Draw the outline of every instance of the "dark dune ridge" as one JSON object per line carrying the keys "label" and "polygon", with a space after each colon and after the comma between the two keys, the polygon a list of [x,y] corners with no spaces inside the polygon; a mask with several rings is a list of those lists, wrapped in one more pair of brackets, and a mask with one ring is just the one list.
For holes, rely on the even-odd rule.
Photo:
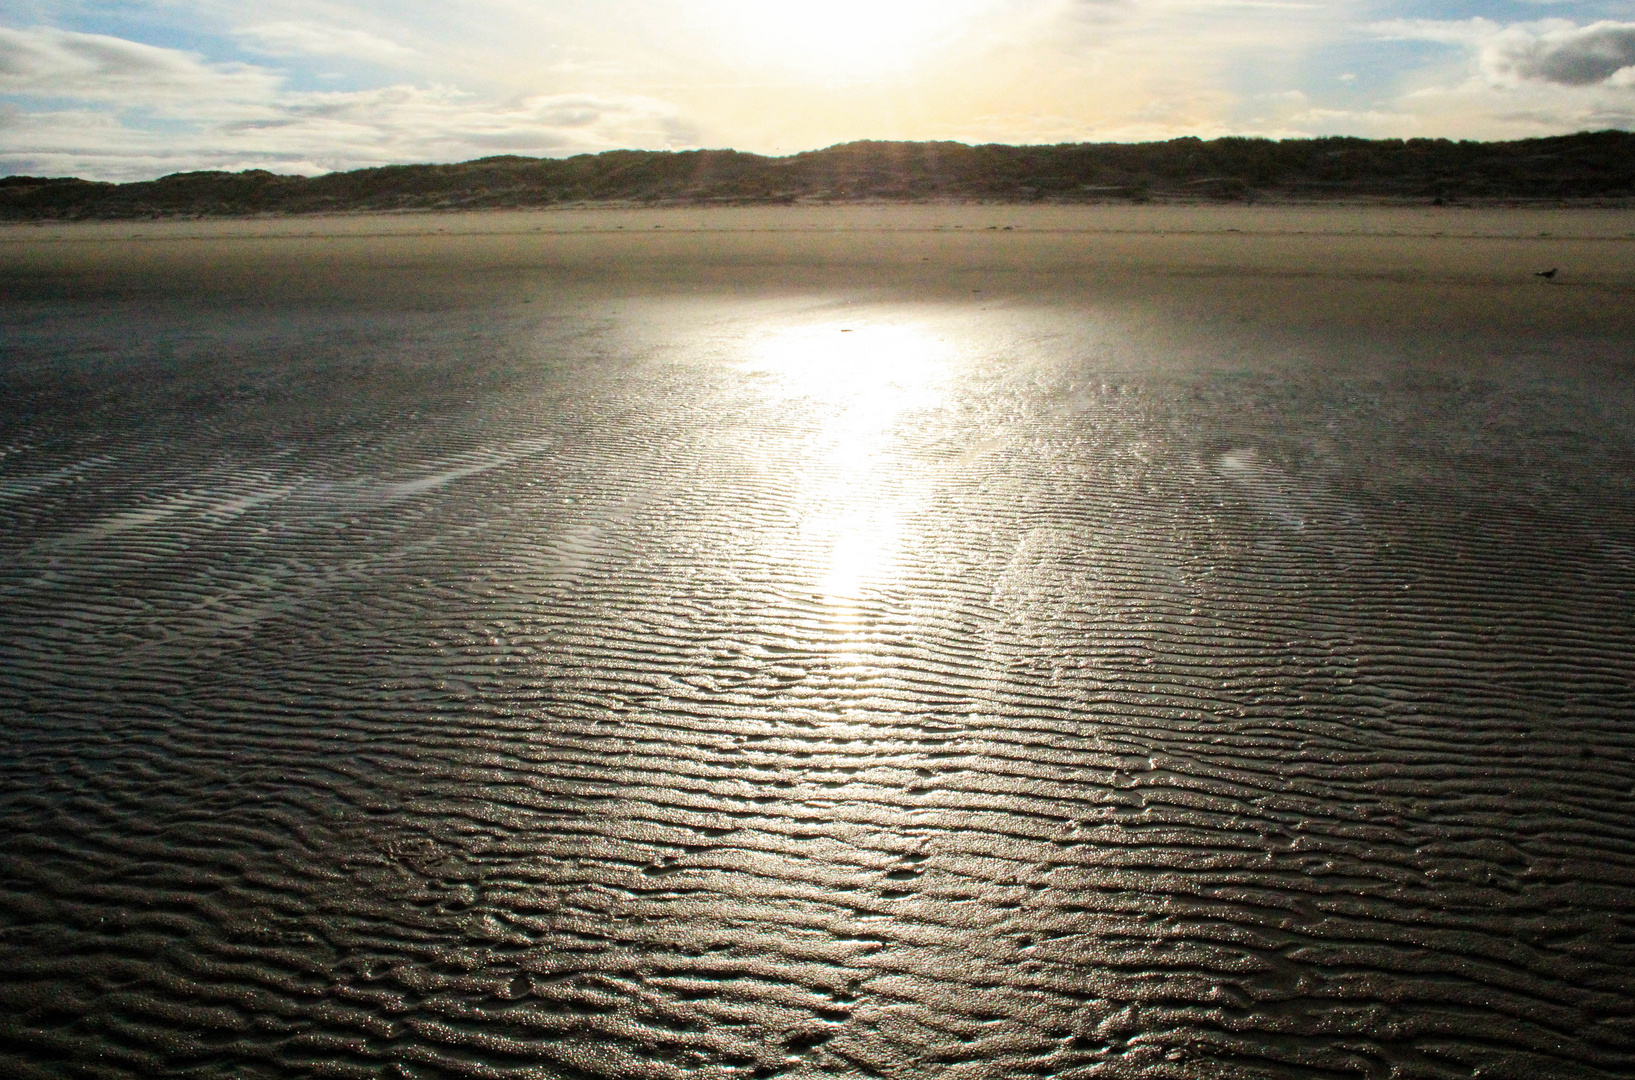
{"label": "dark dune ridge", "polygon": [[727,232],[687,237],[336,236],[1,245],[0,410],[0,1073],[42,1077],[679,1077],[1610,1078],[1635,1071],[1635,402],[1628,281],[1566,259],[1559,283],[1498,275],[1483,240],[1457,243],[1418,275],[1381,273],[1425,241],[1202,236],[1136,259],[1137,241],[1068,263],[1052,236]]}
{"label": "dark dune ridge", "polygon": [[1605,131],[1498,143],[1438,139],[1372,140],[1339,137],[1299,140],[1181,138],[1164,143],[1019,146],[953,143],[858,142],[777,159],[727,150],[678,152],[617,151],[558,160],[500,156],[460,164],[391,166],[305,178],[261,171],[180,173],[148,182],[113,184],[66,178],[0,178],[0,219],[32,220],[426,209],[528,207],[587,202],[741,203],[950,199],[1015,201],[1385,199],[1417,201],[1615,199],[1635,198],[1635,133]]}

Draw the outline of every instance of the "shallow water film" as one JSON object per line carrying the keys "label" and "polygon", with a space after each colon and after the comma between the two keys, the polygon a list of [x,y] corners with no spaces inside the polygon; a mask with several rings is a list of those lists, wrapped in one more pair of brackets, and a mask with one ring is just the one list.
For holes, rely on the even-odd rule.
{"label": "shallow water film", "polygon": [[523,275],[438,296],[382,286],[372,299],[41,294],[9,306],[0,455],[0,1072],[47,1077],[1513,1077],[1616,1077],[1635,1073],[1635,402],[1627,340],[1329,331],[1163,300],[997,297],[977,286],[909,296],[881,288],[593,287]]}

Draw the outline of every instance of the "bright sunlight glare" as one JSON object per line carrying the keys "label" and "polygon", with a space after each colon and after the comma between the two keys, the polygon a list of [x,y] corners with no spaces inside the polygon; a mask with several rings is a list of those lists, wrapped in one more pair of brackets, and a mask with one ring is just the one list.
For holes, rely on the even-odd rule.
{"label": "bright sunlight glare", "polygon": [[949,351],[943,342],[912,325],[824,324],[778,331],[765,338],[748,358],[747,371],[768,380],[767,389],[818,423],[808,467],[802,470],[803,531],[808,542],[828,550],[817,591],[838,616],[852,610],[870,588],[890,581],[903,541],[903,478],[890,463],[903,416],[942,404]]}
{"label": "bright sunlight glare", "polygon": [[912,67],[973,12],[977,5],[967,0],[834,0],[822,5],[797,4],[770,0],[713,0],[720,23],[719,42],[736,60],[780,68],[791,74],[823,78],[843,78],[892,73]]}

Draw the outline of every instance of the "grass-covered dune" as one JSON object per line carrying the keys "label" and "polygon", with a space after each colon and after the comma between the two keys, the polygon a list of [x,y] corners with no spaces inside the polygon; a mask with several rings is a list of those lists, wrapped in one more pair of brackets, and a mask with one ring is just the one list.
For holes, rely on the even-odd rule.
{"label": "grass-covered dune", "polygon": [[1159,143],[970,146],[958,143],[857,142],[777,159],[727,150],[674,152],[616,151],[557,160],[501,155],[458,164],[390,166],[310,177],[279,175],[265,171],[180,173],[149,181],[122,184],[20,176],[0,178],[0,219],[31,220],[544,206],[561,203],[630,202],[702,203],[954,199],[1008,201],[1386,199],[1403,201],[1622,199],[1635,197],[1635,132],[1605,131],[1508,142],[1331,138],[1296,140],[1183,138]]}

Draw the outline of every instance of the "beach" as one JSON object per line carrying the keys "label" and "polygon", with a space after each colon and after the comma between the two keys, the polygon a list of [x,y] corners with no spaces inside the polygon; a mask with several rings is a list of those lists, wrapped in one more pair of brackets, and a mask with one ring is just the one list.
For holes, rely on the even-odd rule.
{"label": "beach", "polygon": [[1635,1070],[1635,626],[1635,215],[1587,208],[886,205],[627,209],[0,225],[0,1065],[26,1075],[257,1077],[1614,1077]]}
{"label": "beach", "polygon": [[[1182,305],[1247,305],[1239,315],[1281,322],[1391,327],[1537,328],[1576,332],[1623,325],[1622,291],[1635,287],[1635,218],[1622,210],[1357,207],[1130,206],[1094,207],[883,204],[857,206],[545,210],[0,226],[0,275],[20,297],[58,281],[102,282],[111,288],[138,290],[173,281],[220,294],[368,297],[380,281],[429,294],[487,288],[502,278],[568,280],[617,288],[879,288],[904,295],[965,298],[975,288],[995,295],[1131,298],[1169,296]],[[1534,274],[1554,268],[1562,272],[1544,291]]]}

